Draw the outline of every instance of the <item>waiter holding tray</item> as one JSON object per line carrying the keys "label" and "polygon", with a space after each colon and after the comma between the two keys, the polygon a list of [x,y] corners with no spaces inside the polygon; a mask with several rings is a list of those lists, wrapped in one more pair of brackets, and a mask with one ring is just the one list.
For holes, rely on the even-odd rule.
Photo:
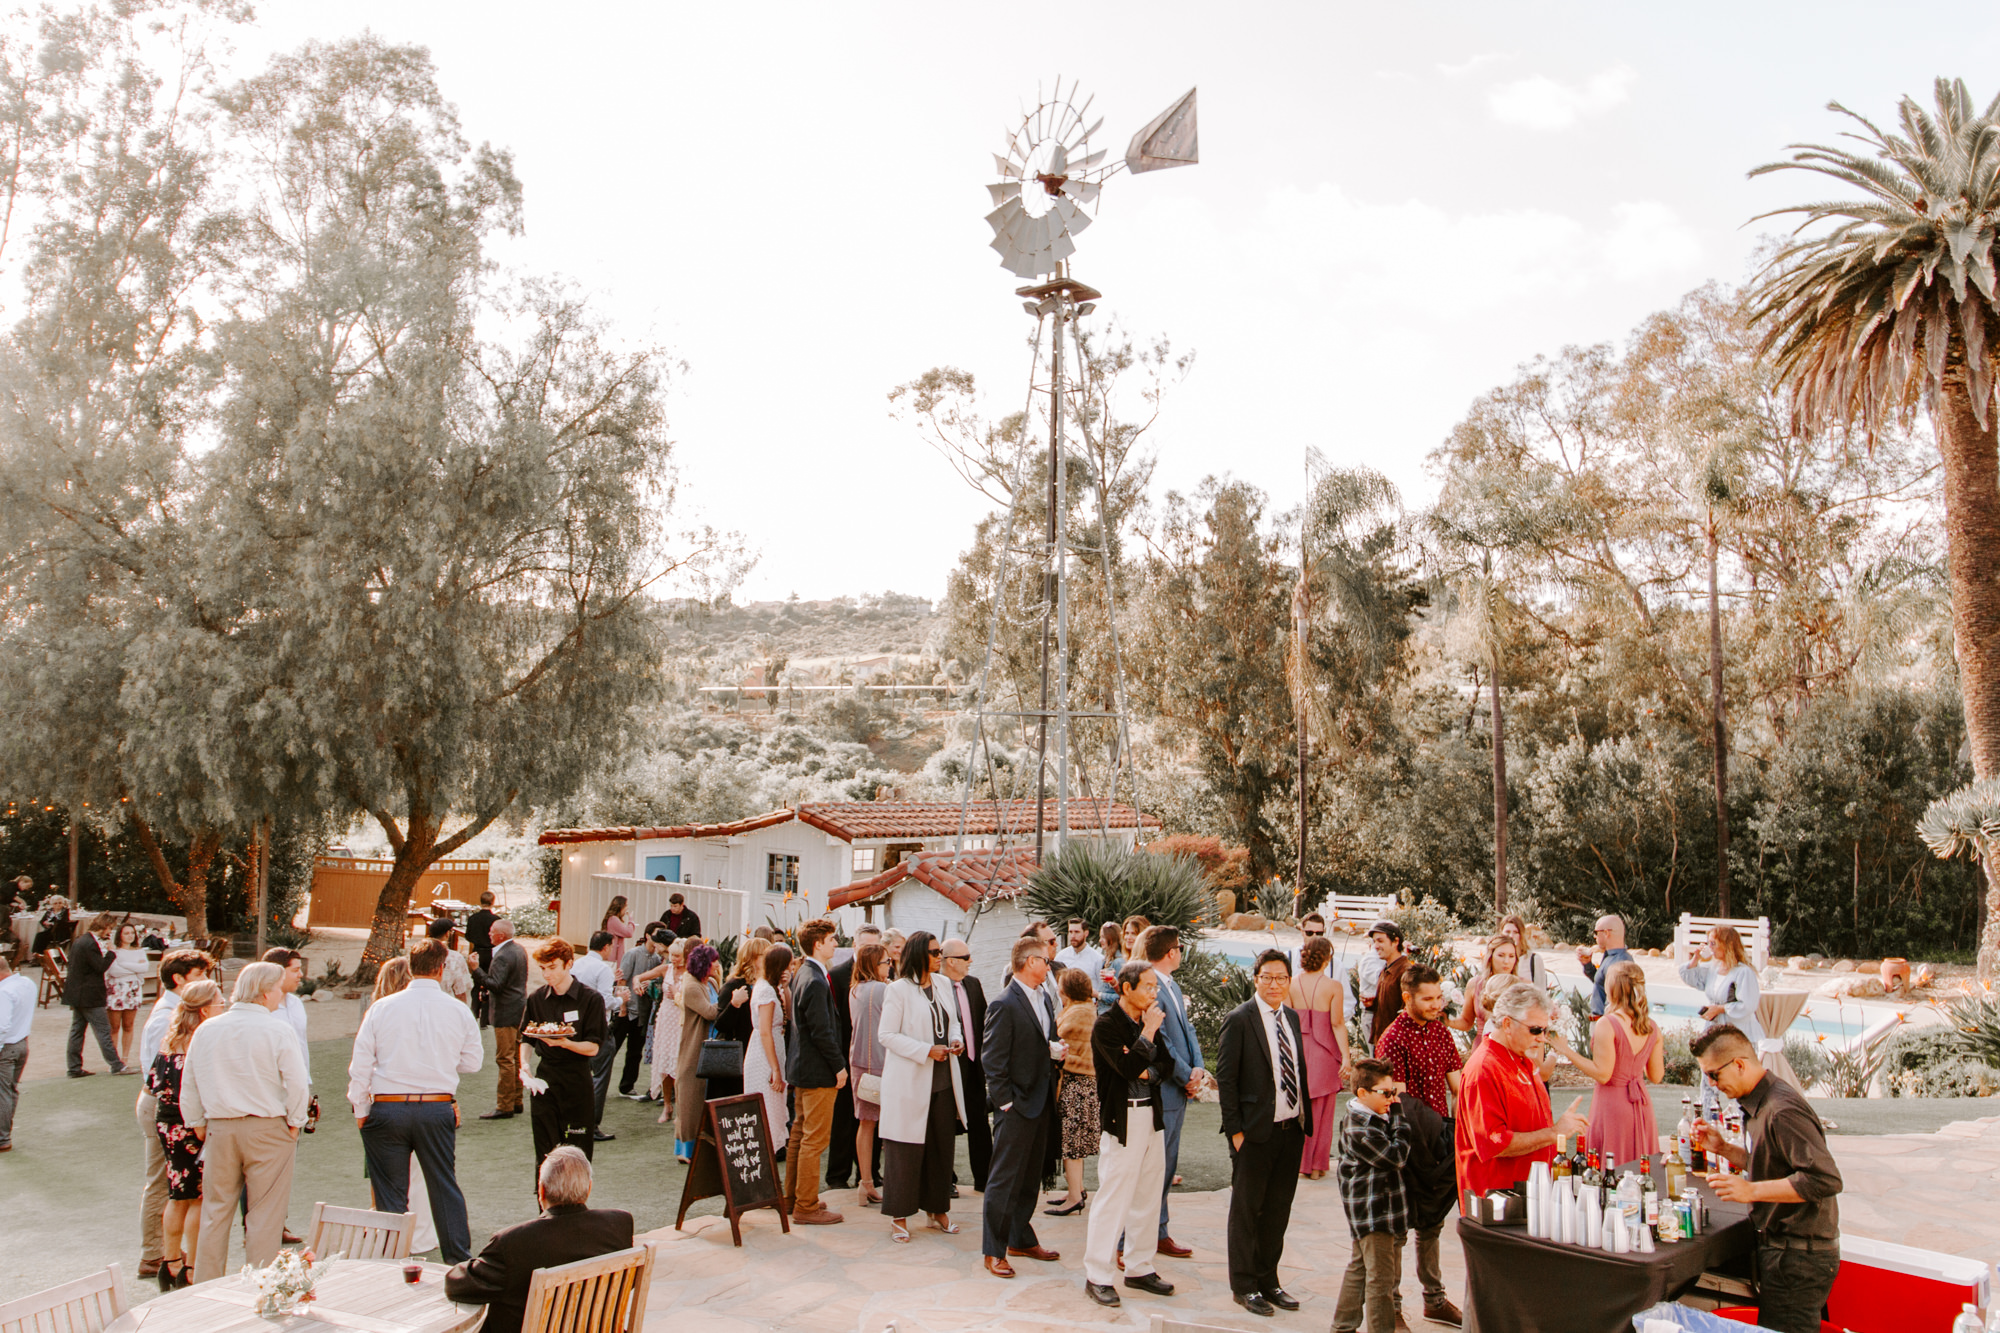
{"label": "waiter holding tray", "polygon": [[[538,1176],[542,1162],[556,1146],[567,1143],[592,1156],[596,1103],[591,1063],[606,1035],[607,1019],[603,997],[595,990],[572,979],[573,947],[557,937],[541,945],[532,954],[547,983],[526,998],[521,1033],[521,1077],[530,1094],[530,1113]],[[539,1046],[540,1054],[533,1081],[527,1073],[530,1048]]]}

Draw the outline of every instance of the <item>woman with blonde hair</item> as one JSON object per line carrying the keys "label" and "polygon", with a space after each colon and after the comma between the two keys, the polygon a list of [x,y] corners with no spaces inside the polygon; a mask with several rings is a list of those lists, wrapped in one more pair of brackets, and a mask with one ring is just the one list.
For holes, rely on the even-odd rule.
{"label": "woman with blonde hair", "polygon": [[784,980],[793,963],[792,949],[784,943],[769,943],[761,957],[761,970],[753,985],[749,1002],[752,1019],[752,1036],[744,1057],[744,1094],[759,1093],[765,1098],[766,1117],[774,1144],[781,1153],[790,1128],[785,1095],[786,1035]]}
{"label": "woman with blonde hair", "polygon": [[1512,934],[1499,934],[1485,939],[1486,957],[1481,973],[1468,982],[1460,1014],[1446,1020],[1448,1026],[1457,1030],[1472,1032],[1475,1045],[1486,1032],[1492,1016],[1492,1002],[1507,985],[1520,977],[1519,967],[1520,951]]}
{"label": "woman with blonde hair", "polygon": [[1544,990],[1548,989],[1547,975],[1542,961],[1533,948],[1532,936],[1522,916],[1511,914],[1501,919],[1497,933],[1511,937],[1515,944],[1519,961],[1517,975]]}
{"label": "woman with blonde hair", "polygon": [[[155,1128],[166,1157],[168,1197],[162,1216],[162,1257],[157,1278],[162,1292],[190,1285],[199,1236],[203,1176],[202,1141],[184,1122],[179,1102],[187,1048],[196,1029],[205,1021],[228,1008],[218,984],[205,979],[185,983],[179,990],[180,1001],[145,1081],[157,1104]],[[217,1243],[228,1244],[226,1232]]]}
{"label": "woman with blonde hair", "polygon": [[1682,963],[1678,972],[1682,982],[1703,992],[1708,1002],[1699,1012],[1711,1027],[1724,1022],[1736,1026],[1755,1044],[1765,1036],[1757,1017],[1761,986],[1755,969],[1750,965],[1739,933],[1731,926],[1719,925],[1711,929],[1706,950]]}
{"label": "woman with blonde hair", "polygon": [[1606,978],[1607,1012],[1593,1023],[1591,1035],[1592,1058],[1579,1055],[1553,1026],[1547,1034],[1551,1047],[1599,1084],[1593,1096],[1585,1138],[1586,1149],[1599,1153],[1612,1168],[1648,1156],[1659,1143],[1656,1117],[1646,1085],[1664,1080],[1663,1036],[1651,1016],[1643,969],[1635,962],[1621,961],[1613,965]]}
{"label": "woman with blonde hair", "polygon": [[[752,937],[740,940],[735,965],[718,994],[719,1015],[713,1029],[716,1038],[742,1043],[746,1056],[754,1035],[748,1000],[757,976],[761,974],[761,961],[770,948],[770,942]],[[748,1090],[743,1075],[712,1077],[707,1080],[707,1097],[711,1100],[742,1095]]]}

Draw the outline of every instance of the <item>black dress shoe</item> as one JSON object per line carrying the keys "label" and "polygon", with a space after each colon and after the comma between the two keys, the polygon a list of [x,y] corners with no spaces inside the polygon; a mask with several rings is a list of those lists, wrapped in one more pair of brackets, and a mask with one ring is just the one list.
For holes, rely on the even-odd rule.
{"label": "black dress shoe", "polygon": [[593,1133],[593,1142],[606,1142],[615,1140],[616,1136],[614,1134],[606,1133],[600,1130],[595,1130]]}
{"label": "black dress shoe", "polygon": [[501,1120],[513,1117],[520,1113],[516,1111],[508,1111],[496,1110],[477,1116],[482,1120]]}
{"label": "black dress shoe", "polygon": [[1086,1280],[1086,1292],[1090,1299],[1103,1306],[1116,1307],[1121,1304],[1121,1298],[1110,1285],[1098,1284]]}
{"label": "black dress shoe", "polygon": [[1268,1317],[1274,1317],[1277,1308],[1260,1293],[1253,1292],[1249,1293],[1233,1293],[1234,1301],[1253,1314]]}
{"label": "black dress shoe", "polygon": [[1175,1289],[1173,1284],[1163,1279],[1157,1274],[1146,1274],[1135,1276],[1127,1276],[1123,1281],[1126,1287],[1163,1297],[1172,1295]]}
{"label": "black dress shoe", "polygon": [[82,1078],[94,1075],[96,1071],[88,1069],[69,1070],[68,1077],[73,1079]]}
{"label": "black dress shoe", "polygon": [[1288,1311],[1294,1311],[1300,1309],[1300,1303],[1298,1299],[1292,1296],[1281,1288],[1277,1288],[1262,1293],[1265,1299],[1280,1309]]}

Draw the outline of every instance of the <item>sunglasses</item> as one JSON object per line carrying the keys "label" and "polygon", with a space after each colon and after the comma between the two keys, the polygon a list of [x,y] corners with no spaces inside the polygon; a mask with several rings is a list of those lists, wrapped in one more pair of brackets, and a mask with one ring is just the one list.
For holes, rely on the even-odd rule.
{"label": "sunglasses", "polygon": [[1305,938],[1322,938],[1327,933],[1323,930],[1305,930],[1302,933]]}
{"label": "sunglasses", "polygon": [[935,957],[943,955],[940,947],[933,946],[928,949],[928,955]]}

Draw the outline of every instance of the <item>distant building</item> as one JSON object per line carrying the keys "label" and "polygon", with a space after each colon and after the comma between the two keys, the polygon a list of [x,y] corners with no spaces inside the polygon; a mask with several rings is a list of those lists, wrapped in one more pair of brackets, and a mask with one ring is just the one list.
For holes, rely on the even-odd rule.
{"label": "distant building", "polygon": [[[727,824],[546,830],[539,843],[565,848],[559,928],[563,937],[580,944],[596,929],[612,897],[624,895],[641,923],[659,918],[671,892],[682,892],[712,939],[769,922],[790,926],[810,917],[835,912],[850,930],[865,920],[900,929],[962,935],[974,923],[975,967],[986,977],[985,955],[998,937],[1018,935],[1021,924],[1012,904],[1033,868],[1034,821],[1035,802],[975,802],[964,810],[967,851],[962,859],[952,855],[961,830],[960,802],[810,802]],[[1119,803],[1071,801],[1069,819],[1072,838],[1105,838],[1124,848],[1158,835],[1161,820]],[[1044,807],[1044,830],[1055,832],[1055,806]],[[997,856],[992,848],[1003,840],[1012,850]]]}

